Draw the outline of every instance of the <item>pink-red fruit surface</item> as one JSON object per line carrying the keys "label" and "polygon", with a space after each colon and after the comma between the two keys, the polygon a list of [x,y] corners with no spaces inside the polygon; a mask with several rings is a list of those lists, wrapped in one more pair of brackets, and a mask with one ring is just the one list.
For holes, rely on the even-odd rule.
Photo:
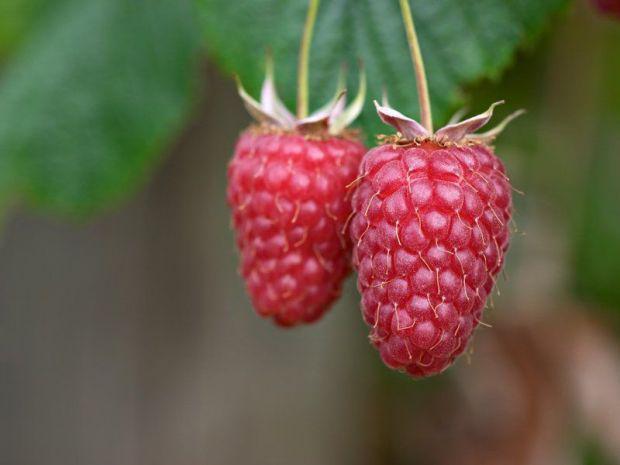
{"label": "pink-red fruit surface", "polygon": [[356,177],[360,161],[366,149],[360,142],[346,138],[326,136],[318,140],[294,133],[266,133],[251,128],[241,135],[228,170],[228,201],[233,211],[233,225],[241,258],[241,271],[256,312],[263,317],[272,317],[277,324],[287,326],[312,322],[320,318],[340,294],[342,283],[350,269],[351,243],[342,231],[351,211],[350,197],[346,188]]}
{"label": "pink-red fruit surface", "polygon": [[452,363],[466,348],[473,331],[481,321],[483,309],[502,265],[509,242],[509,224],[512,206],[511,189],[502,164],[489,147],[481,144],[442,147],[433,142],[426,142],[421,145],[383,145],[372,149],[364,156],[360,169],[360,181],[352,199],[354,215],[350,225],[350,233],[353,243],[353,263],[358,272],[358,288],[362,295],[363,318],[370,328],[370,339],[380,352],[383,361],[391,368],[407,372],[414,377],[423,377],[439,373]]}

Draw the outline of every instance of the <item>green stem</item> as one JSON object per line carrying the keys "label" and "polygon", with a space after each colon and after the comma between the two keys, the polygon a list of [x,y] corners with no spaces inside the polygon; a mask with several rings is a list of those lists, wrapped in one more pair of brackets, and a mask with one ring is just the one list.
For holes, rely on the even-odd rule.
{"label": "green stem", "polygon": [[409,4],[409,0],[399,0],[405,27],[416,79],[420,111],[421,124],[431,133],[433,132],[432,116],[430,100],[424,64],[417,36],[411,11]]}
{"label": "green stem", "polygon": [[308,78],[309,56],[310,47],[319,4],[319,0],[310,0],[303,32],[300,49],[298,66],[297,115],[298,119],[305,118],[308,114]]}

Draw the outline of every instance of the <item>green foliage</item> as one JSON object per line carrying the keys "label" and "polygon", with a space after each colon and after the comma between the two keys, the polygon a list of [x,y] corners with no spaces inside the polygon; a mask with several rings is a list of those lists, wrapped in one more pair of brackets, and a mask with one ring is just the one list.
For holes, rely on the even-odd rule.
{"label": "green foliage", "polygon": [[[6,0],[0,8],[0,56],[9,57],[0,80],[0,205],[17,197],[48,211],[81,216],[94,213],[134,191],[144,180],[163,149],[180,128],[194,101],[202,37],[206,39],[214,57],[228,72],[238,72],[251,91],[257,92],[263,77],[263,50],[271,46],[277,61],[280,88],[289,104],[294,101],[298,45],[307,4],[306,0],[197,0],[200,25],[190,0],[154,0],[150,2],[118,0]],[[414,0],[412,4],[429,73],[436,122],[443,121],[461,99],[460,87],[482,77],[495,77],[512,59],[516,49],[540,31],[546,19],[569,0],[467,0]],[[334,91],[337,70],[344,60],[351,70],[350,87],[355,92],[357,59],[362,58],[368,73],[370,98],[377,98],[385,85],[392,101],[408,114],[417,115],[414,81],[397,2],[368,0],[329,0],[321,5],[311,60],[311,96],[316,108]],[[388,130],[376,118],[369,98],[361,122],[368,135]]]}
{"label": "green foliage", "polygon": [[[563,7],[568,0],[432,0],[412,0],[411,4],[429,77],[435,123],[443,122],[462,99],[460,87],[483,77],[496,77],[512,60],[516,49],[539,32],[550,15]],[[397,1],[355,0],[330,0],[321,3],[311,58],[311,99],[315,108],[323,103],[333,91],[338,68],[343,61],[352,69],[356,69],[358,57],[362,59],[369,77],[369,98],[361,121],[367,134],[390,131],[380,123],[371,108],[373,99],[380,98],[383,85],[388,90],[391,103],[407,114],[417,115],[414,78]],[[256,94],[263,77],[263,51],[270,47],[276,57],[278,86],[289,105],[294,101],[297,51],[307,4],[306,0],[197,0],[201,6],[203,28],[211,54],[228,72],[238,73],[248,88]],[[355,79],[352,75],[349,80],[350,90],[355,91]]]}
{"label": "green foliage", "polygon": [[24,197],[34,205],[65,214],[86,215],[116,201],[139,185],[166,145],[179,129],[192,105],[196,88],[197,66],[200,55],[200,40],[191,5],[178,0],[163,0],[148,2],[117,0],[76,0],[60,2],[40,23],[14,56],[0,82],[0,201],[17,196]]}
{"label": "green foliage", "polygon": [[577,238],[575,242],[575,276],[577,292],[588,299],[616,308],[620,308],[620,287],[617,280],[620,275],[620,219],[618,205],[620,197],[620,185],[617,180],[620,170],[620,158],[618,154],[620,147],[620,139],[615,131],[616,124],[610,125],[600,133],[599,145],[593,149],[595,154],[592,160],[585,187],[584,203],[578,216]]}
{"label": "green foliage", "polygon": [[23,39],[27,34],[27,32],[38,17],[50,7],[63,0],[3,0],[0,4],[0,60],[16,47]]}
{"label": "green foliage", "polygon": [[599,443],[592,439],[585,438],[578,442],[581,454],[581,465],[617,465],[605,452]]}
{"label": "green foliage", "polygon": [[617,281],[620,274],[620,210],[618,203],[620,196],[620,184],[617,179],[620,174],[620,137],[618,130],[620,123],[620,87],[617,82],[620,71],[620,55],[617,45],[620,40],[620,29],[614,23],[601,32],[607,46],[603,49],[605,60],[599,64],[601,69],[596,112],[592,117],[596,120],[596,130],[592,138],[591,153],[587,154],[589,161],[589,169],[585,176],[582,197],[583,201],[576,215],[576,227],[573,234],[574,282],[577,293],[585,299],[599,303],[613,310],[616,316],[620,316],[620,286]]}

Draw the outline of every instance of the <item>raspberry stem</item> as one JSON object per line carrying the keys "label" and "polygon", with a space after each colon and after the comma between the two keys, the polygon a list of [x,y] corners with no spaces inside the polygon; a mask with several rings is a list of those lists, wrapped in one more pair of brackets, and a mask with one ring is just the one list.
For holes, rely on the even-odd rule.
{"label": "raspberry stem", "polygon": [[424,64],[417,36],[411,11],[408,0],[399,0],[412,60],[416,80],[419,103],[421,123],[432,135],[433,130],[431,106]]}
{"label": "raspberry stem", "polygon": [[305,118],[308,114],[308,76],[309,54],[311,42],[319,4],[320,0],[310,0],[304,27],[300,48],[298,67],[297,112],[297,117],[300,119]]}

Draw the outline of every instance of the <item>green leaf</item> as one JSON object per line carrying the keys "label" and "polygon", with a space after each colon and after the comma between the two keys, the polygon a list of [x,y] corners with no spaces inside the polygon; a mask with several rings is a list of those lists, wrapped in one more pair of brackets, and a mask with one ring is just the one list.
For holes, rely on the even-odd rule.
{"label": "green leaf", "polygon": [[593,75],[599,77],[596,81],[596,97],[595,104],[590,106],[589,117],[593,122],[594,131],[586,131],[586,144],[577,141],[577,146],[586,149],[578,155],[587,161],[587,169],[583,178],[583,183],[574,194],[573,205],[577,205],[571,244],[574,262],[573,275],[576,292],[583,298],[601,305],[613,311],[616,323],[620,323],[620,287],[618,283],[620,275],[620,209],[618,205],[620,197],[620,184],[618,180],[620,169],[620,94],[618,79],[620,72],[620,56],[617,45],[620,40],[620,29],[609,23],[610,27],[598,30],[599,51],[606,59],[597,63]]}
{"label": "green leaf", "polygon": [[51,6],[61,0],[3,0],[0,4],[0,58],[3,58],[19,44],[27,34],[27,32],[37,18]]}
{"label": "green leaf", "polygon": [[[567,4],[569,0],[412,0],[411,4],[428,73],[435,123],[445,122],[451,111],[462,101],[461,86],[485,77],[496,77],[511,61],[517,48],[530,40],[539,33],[549,16]],[[369,97],[362,123],[367,134],[391,131],[379,122],[371,106],[371,99],[380,99],[382,87],[386,86],[392,104],[408,115],[418,115],[414,78],[397,0],[330,0],[321,3],[311,58],[311,98],[314,107],[318,107],[334,90],[338,67],[344,60],[350,69],[357,69],[357,58],[362,58],[368,73]],[[201,9],[202,26],[211,54],[226,71],[238,73],[249,90],[256,93],[263,77],[262,56],[267,46],[272,49],[277,62],[276,74],[282,94],[289,105],[294,102],[297,53],[307,0],[197,0]],[[349,89],[355,90],[355,76],[349,76]]]}
{"label": "green leaf", "polygon": [[620,139],[617,134],[617,120],[612,120],[612,123],[602,127],[596,145],[593,149],[593,156],[586,182],[583,203],[578,214],[578,226],[574,243],[575,273],[575,287],[578,295],[616,309],[620,309],[620,287],[617,282],[620,275],[620,218],[618,204],[620,197],[620,184],[617,177],[620,172]]}
{"label": "green leaf", "polygon": [[117,201],[140,185],[166,145],[180,128],[193,103],[202,40],[195,24],[193,5],[179,0],[73,0],[63,2],[49,14],[14,56],[0,82],[0,197],[15,196],[25,197],[31,204],[64,214],[87,215]]}

